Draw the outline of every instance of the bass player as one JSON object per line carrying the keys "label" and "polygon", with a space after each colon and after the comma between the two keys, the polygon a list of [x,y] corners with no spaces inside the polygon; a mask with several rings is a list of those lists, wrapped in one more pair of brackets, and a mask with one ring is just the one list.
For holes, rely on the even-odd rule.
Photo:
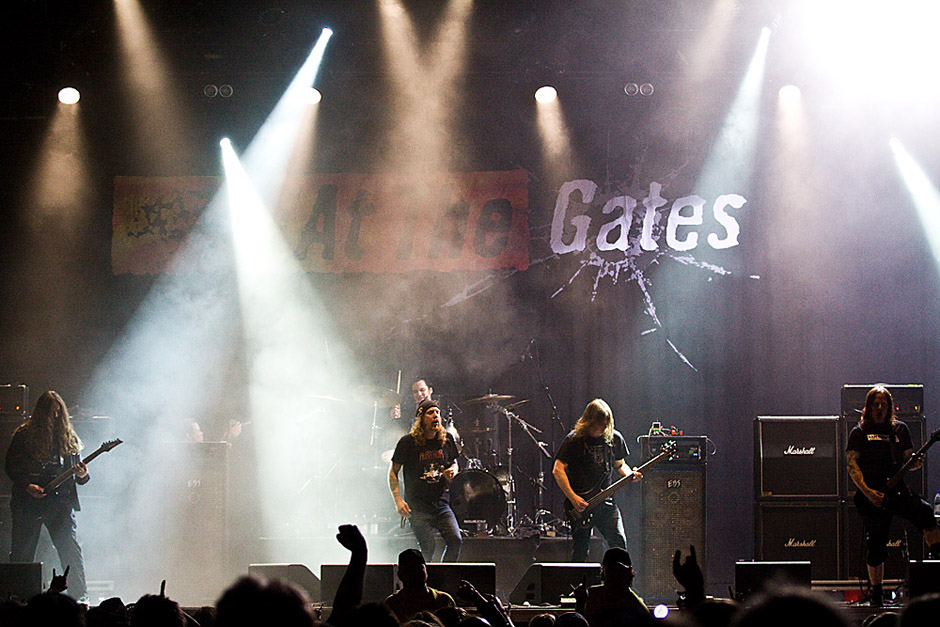
{"label": "bass player", "polygon": [[[626,443],[621,433],[614,428],[614,418],[610,407],[603,399],[594,399],[587,406],[571,432],[566,436],[557,453],[553,469],[553,476],[575,511],[582,512],[588,507],[587,497],[607,487],[614,473],[619,477],[631,476],[632,481],[639,481],[642,477],[641,472],[631,471],[624,461],[627,451]],[[588,555],[592,530],[595,526],[606,541],[608,546],[626,549],[626,539],[621,515],[612,498],[608,498],[595,507],[590,518],[583,518],[578,522],[572,522],[572,562],[585,562]]]}
{"label": "bass player", "polygon": [[[895,417],[892,397],[887,387],[878,385],[869,390],[859,423],[849,433],[847,448],[847,463],[849,475],[857,488],[854,501],[865,526],[867,545],[867,568],[871,588],[870,601],[872,606],[881,606],[883,602],[883,579],[890,525],[894,514],[906,518],[922,530],[929,549],[930,559],[940,559],[940,533],[931,508],[920,496],[910,491],[901,481],[890,494],[886,494],[885,485],[913,455],[913,446],[908,426]],[[923,459],[915,459],[908,469],[915,470],[922,465]]]}

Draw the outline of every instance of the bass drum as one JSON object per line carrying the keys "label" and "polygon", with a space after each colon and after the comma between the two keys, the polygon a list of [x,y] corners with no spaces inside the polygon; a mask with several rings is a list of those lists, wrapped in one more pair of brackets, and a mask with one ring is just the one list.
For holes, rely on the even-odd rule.
{"label": "bass drum", "polygon": [[506,495],[500,483],[494,476],[483,470],[466,470],[457,474],[451,482],[449,488],[451,505],[461,528],[467,531],[478,532],[483,525],[487,529],[493,529],[504,522],[507,508]]}

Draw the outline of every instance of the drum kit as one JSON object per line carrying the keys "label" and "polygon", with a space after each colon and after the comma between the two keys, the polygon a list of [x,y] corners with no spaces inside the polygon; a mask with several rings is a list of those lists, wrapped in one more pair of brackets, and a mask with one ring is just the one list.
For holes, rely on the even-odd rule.
{"label": "drum kit", "polygon": [[[538,508],[542,503],[543,481],[542,456],[550,460],[552,456],[538,436],[543,432],[518,416],[514,411],[528,403],[528,399],[517,400],[511,395],[489,393],[457,403],[444,398],[441,402],[445,430],[450,433],[457,445],[459,471],[449,485],[451,505],[462,529],[472,535],[515,533],[517,521],[517,509],[513,459],[513,425],[521,429],[540,450],[539,477],[531,479],[538,489]],[[375,454],[374,469],[387,469],[396,442],[411,426],[412,417],[403,415],[397,420],[390,415],[391,410],[402,403],[402,395],[380,386],[363,385],[355,388],[352,400],[373,410],[369,438],[369,447]],[[333,403],[347,401],[331,396],[316,395],[316,399]],[[458,421],[453,420],[455,410],[460,416]]]}

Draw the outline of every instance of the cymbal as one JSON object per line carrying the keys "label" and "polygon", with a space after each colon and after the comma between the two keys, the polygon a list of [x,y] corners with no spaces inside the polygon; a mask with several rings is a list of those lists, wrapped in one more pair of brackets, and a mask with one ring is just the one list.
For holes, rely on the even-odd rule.
{"label": "cymbal", "polygon": [[511,404],[506,407],[507,410],[511,410],[515,408],[525,404],[529,402],[529,399],[524,399],[522,400]]}
{"label": "cymbal", "polygon": [[308,394],[307,397],[309,398],[333,402],[344,402],[346,400],[335,397],[326,395]]}
{"label": "cymbal", "polygon": [[483,396],[467,400],[465,403],[473,404],[478,403],[495,403],[501,401],[511,400],[515,396],[494,394],[490,393]]}
{"label": "cymbal", "polygon": [[375,404],[379,407],[392,407],[401,403],[401,395],[396,393],[392,390],[383,388],[379,386],[365,385],[361,385],[356,388],[356,399],[360,402],[368,404]]}

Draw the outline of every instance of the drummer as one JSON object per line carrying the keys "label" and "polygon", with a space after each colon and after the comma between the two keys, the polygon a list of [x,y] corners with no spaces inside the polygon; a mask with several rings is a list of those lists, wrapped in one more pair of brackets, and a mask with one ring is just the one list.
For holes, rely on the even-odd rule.
{"label": "drummer", "polygon": [[[458,561],[462,541],[454,511],[450,507],[447,487],[458,471],[457,459],[458,449],[453,437],[444,428],[439,405],[436,401],[426,398],[418,403],[414,424],[409,434],[403,436],[397,443],[389,468],[388,483],[397,510],[403,521],[408,518],[422,553],[427,561],[432,561],[435,547],[435,529],[442,535],[446,545],[441,561]],[[399,490],[399,474],[404,467],[404,497]]]}
{"label": "drummer", "polygon": [[[424,400],[432,399],[433,389],[427,378],[423,377],[416,377],[411,387],[415,406]],[[401,404],[399,403],[392,407],[390,411],[390,417],[394,420],[400,420],[403,414]]]}

